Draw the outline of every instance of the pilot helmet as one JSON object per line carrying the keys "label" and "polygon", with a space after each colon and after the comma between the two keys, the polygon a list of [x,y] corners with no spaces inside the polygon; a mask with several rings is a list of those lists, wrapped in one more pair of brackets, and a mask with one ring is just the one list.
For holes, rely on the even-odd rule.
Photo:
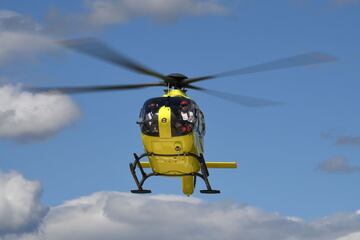
{"label": "pilot helmet", "polygon": [[148,111],[155,112],[158,106],[159,105],[155,102],[151,102],[148,104],[148,108],[150,110]]}
{"label": "pilot helmet", "polygon": [[183,111],[188,111],[189,109],[189,101],[185,100],[182,100],[180,103],[180,109]]}

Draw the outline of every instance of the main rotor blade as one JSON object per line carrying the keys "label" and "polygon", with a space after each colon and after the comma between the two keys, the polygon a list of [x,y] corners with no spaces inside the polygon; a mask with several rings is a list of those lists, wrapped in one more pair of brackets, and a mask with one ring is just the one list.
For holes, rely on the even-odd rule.
{"label": "main rotor blade", "polygon": [[228,101],[248,107],[260,107],[275,106],[282,105],[285,103],[265,99],[248,96],[229,93],[198,87],[199,86],[189,85],[191,86],[187,86],[187,88],[198,90],[209,95],[217,97],[224,100]]}
{"label": "main rotor blade", "polygon": [[95,86],[73,87],[29,87],[25,89],[36,92],[57,92],[69,94],[89,93],[93,92],[114,91],[124,90],[139,89],[148,87],[161,86],[165,86],[165,84],[160,82],[161,83],[153,83],[139,84],[119,85],[115,85]]}
{"label": "main rotor blade", "polygon": [[140,64],[109,47],[109,46],[102,42],[94,38],[84,38],[82,39],[78,39],[61,41],[60,44],[77,51],[113,64],[124,67],[130,70],[143,74],[151,76],[164,80],[166,79],[166,76],[150,69]]}
{"label": "main rotor blade", "polygon": [[225,77],[235,75],[241,75],[269,71],[280,69],[292,68],[294,67],[311,65],[335,61],[338,60],[334,57],[325,53],[319,52],[313,52],[311,53],[303,54],[290,57],[268,62],[247,67],[229,71],[219,73],[211,75],[204,76],[192,78],[187,79],[184,83],[189,84],[196,82],[207,80],[220,77]]}

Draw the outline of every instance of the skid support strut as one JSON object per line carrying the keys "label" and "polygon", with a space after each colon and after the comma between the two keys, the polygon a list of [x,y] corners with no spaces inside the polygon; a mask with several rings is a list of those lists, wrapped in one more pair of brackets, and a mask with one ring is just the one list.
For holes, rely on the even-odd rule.
{"label": "skid support strut", "polygon": [[200,164],[200,168],[201,174],[197,173],[196,176],[198,176],[203,179],[203,180],[205,183],[207,189],[205,190],[200,190],[200,193],[207,194],[219,194],[220,192],[220,190],[216,190],[212,189],[210,183],[208,179],[209,173],[208,169],[205,162],[204,158],[202,154],[199,155],[201,156],[196,158],[198,159]]}
{"label": "skid support strut", "polygon": [[[148,178],[157,174],[153,173],[147,174],[144,170],[140,163],[140,159],[143,157],[147,156],[147,154],[146,153],[141,155],[140,158],[135,152],[134,154],[134,162],[129,164],[130,170],[131,173],[138,188],[139,189],[133,190],[130,191],[133,193],[142,194],[151,193],[151,190],[143,189],[142,187],[147,178]],[[136,168],[139,168],[140,172],[142,176],[140,182],[139,180],[136,173]]]}

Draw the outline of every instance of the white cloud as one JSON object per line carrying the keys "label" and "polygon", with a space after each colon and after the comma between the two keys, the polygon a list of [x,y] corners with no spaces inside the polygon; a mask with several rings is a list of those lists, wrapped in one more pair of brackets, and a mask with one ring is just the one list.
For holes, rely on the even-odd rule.
{"label": "white cloud", "polygon": [[30,181],[25,179],[19,174],[15,172],[3,173],[0,170],[0,240],[2,235],[14,233],[21,233],[33,231],[37,229],[48,209],[41,205],[39,200],[41,193],[40,182]]}
{"label": "white cloud", "polygon": [[13,11],[5,10],[0,10],[0,64],[6,63],[10,60],[21,60],[25,57],[33,56],[35,53],[39,53],[47,51],[54,49],[55,45],[49,37],[42,34],[43,27],[34,21],[29,17]]}
{"label": "white cloud", "polygon": [[81,13],[72,13],[64,15],[55,10],[48,13],[47,21],[50,26],[46,31],[58,33],[81,32],[92,31],[104,27],[117,24],[121,24],[138,18],[145,17],[158,22],[167,22],[176,20],[183,17],[190,16],[217,15],[225,15],[228,11],[223,5],[214,0],[83,0],[88,11]]}
{"label": "white cloud", "polygon": [[69,97],[59,94],[33,93],[22,91],[19,86],[7,85],[0,87],[0,137],[21,140],[29,140],[45,138],[52,135],[78,117],[80,113],[78,107],[73,103]]}
{"label": "white cloud", "polygon": [[346,236],[338,238],[337,240],[359,240],[360,238],[360,232],[354,232],[356,233],[352,233]]}
{"label": "white cloud", "polygon": [[90,8],[89,21],[95,25],[106,25],[120,23],[139,17],[149,17],[156,20],[165,21],[178,19],[179,17],[186,16],[211,15],[222,15],[226,13],[225,7],[215,1],[205,0],[138,0],[97,0],[93,1],[86,1],[87,5]]}
{"label": "white cloud", "polygon": [[29,57],[39,53],[47,51],[56,49],[54,43],[47,37],[40,34],[36,35],[32,33],[22,32],[0,31],[0,64],[8,63],[10,61],[18,60],[22,60],[26,57]]}
{"label": "white cloud", "polygon": [[198,199],[179,196],[153,195],[146,196],[115,192],[99,192],[91,195],[68,201],[61,205],[52,208],[44,219],[40,231],[19,236],[8,235],[6,240],[38,240],[42,239],[61,240],[69,239],[86,240],[100,239],[104,240],[127,239],[178,239],[213,240],[217,239],[256,240],[351,240],[358,239],[360,228],[360,217],[357,213],[339,214],[313,221],[307,221],[294,217],[285,217],[275,213],[266,212],[250,206],[233,203],[207,203]]}

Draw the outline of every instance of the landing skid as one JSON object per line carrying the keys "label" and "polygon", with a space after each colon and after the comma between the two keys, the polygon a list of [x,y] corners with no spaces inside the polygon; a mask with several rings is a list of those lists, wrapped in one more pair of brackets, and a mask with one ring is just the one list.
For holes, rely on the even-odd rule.
{"label": "landing skid", "polygon": [[[140,156],[138,156],[135,152],[134,154],[134,162],[129,164],[130,170],[138,189],[132,190],[131,191],[132,193],[139,194],[144,194],[151,193],[151,190],[143,189],[143,185],[148,178],[154,176],[166,176],[166,175],[155,173],[149,173],[149,174],[145,172],[140,162],[140,159],[148,155],[149,154],[145,153]],[[212,189],[209,180],[208,181],[209,172],[204,159],[203,155],[198,156],[194,154],[188,153],[192,156],[199,160],[200,166],[200,173],[197,172],[195,173],[180,175],[178,176],[188,176],[186,175],[194,176],[194,187],[196,184],[196,177],[197,177],[201,178],[204,182],[206,186],[207,189],[203,190],[200,190],[200,193],[207,194],[219,194],[221,190],[216,190]],[[141,175],[141,179],[140,181],[137,175],[136,172],[137,167],[139,170]],[[165,155],[167,156],[178,156],[176,155]],[[156,156],[156,154],[151,154],[152,156]]]}
{"label": "landing skid", "polygon": [[142,189],[143,190],[137,189],[139,190],[131,190],[131,193],[140,194],[144,194],[151,193],[151,190],[148,190],[144,189],[146,190]]}

